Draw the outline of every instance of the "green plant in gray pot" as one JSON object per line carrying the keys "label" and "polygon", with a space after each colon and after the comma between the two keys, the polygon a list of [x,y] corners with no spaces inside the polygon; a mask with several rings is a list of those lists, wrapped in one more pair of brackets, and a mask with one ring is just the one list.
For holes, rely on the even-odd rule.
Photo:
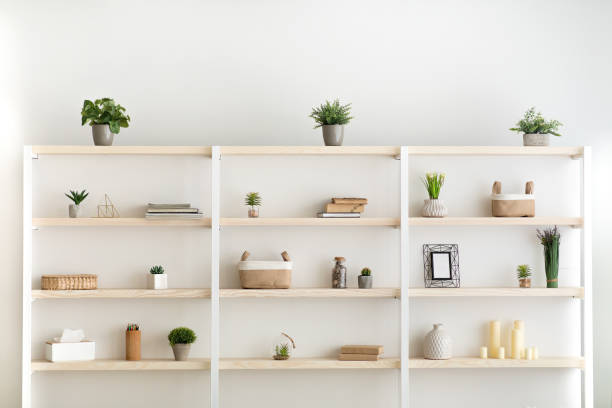
{"label": "green plant in gray pot", "polygon": [[129,126],[130,116],[125,114],[125,108],[110,98],[97,99],[93,102],[89,100],[84,101],[81,113],[82,117],[82,125],[89,123],[91,126],[95,146],[112,146],[114,135],[119,133],[121,127],[126,128]]}
{"label": "green plant in gray pot", "polygon": [[311,114],[308,116],[315,120],[316,124],[315,129],[321,127],[322,129],[324,142],[326,146],[341,146],[343,142],[344,132],[344,126],[350,122],[353,117],[350,116],[351,104],[342,105],[337,98],[333,103],[328,101],[318,107],[313,108]]}
{"label": "green plant in gray pot", "polygon": [[537,237],[544,248],[545,264],[545,269],[547,281],[547,288],[558,288],[559,249],[560,243],[560,234],[557,225],[553,227],[549,227],[542,230],[537,229]]}
{"label": "green plant in gray pot", "polygon": [[197,338],[196,334],[192,329],[185,327],[179,327],[174,329],[169,333],[168,338],[170,344],[172,348],[176,361],[183,361],[187,360],[189,355],[191,344],[194,343]]}
{"label": "green plant in gray pot", "polygon": [[80,213],[80,203],[83,202],[89,193],[85,189],[80,192],[77,189],[76,191],[70,190],[70,194],[66,193],[65,192],[65,196],[69,198],[74,204],[69,204],[69,218],[77,218]]}
{"label": "green plant in gray pot", "polygon": [[535,112],[535,107],[531,107],[524,115],[524,116],[511,130],[519,133],[523,133],[523,142],[524,146],[549,146],[549,135],[562,136],[557,132],[562,123],[556,120],[547,121],[540,112]]}
{"label": "green plant in gray pot", "polygon": [[372,286],[372,279],[371,272],[370,268],[365,267],[361,270],[361,274],[358,277],[358,287],[362,289],[370,289]]}

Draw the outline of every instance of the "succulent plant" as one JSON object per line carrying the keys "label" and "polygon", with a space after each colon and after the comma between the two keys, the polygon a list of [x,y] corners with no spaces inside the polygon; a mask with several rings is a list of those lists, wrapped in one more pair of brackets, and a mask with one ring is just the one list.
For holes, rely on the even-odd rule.
{"label": "succulent plant", "polygon": [[168,338],[170,345],[173,346],[176,344],[189,344],[194,343],[197,338],[196,334],[192,329],[185,327],[179,327],[174,329],[169,333]]}
{"label": "succulent plant", "polygon": [[520,280],[529,278],[531,275],[531,267],[528,265],[524,264],[522,265],[518,265],[517,268],[517,278]]}
{"label": "succulent plant", "polygon": [[163,267],[161,265],[157,265],[150,268],[150,273],[153,274],[162,274],[165,272]]}
{"label": "succulent plant", "polygon": [[371,276],[371,272],[370,268],[366,267],[364,267],[361,271],[361,276]]}
{"label": "succulent plant", "polygon": [[75,205],[79,205],[88,195],[89,194],[86,190],[82,190],[81,192],[70,190],[70,195],[66,193],[65,192],[66,197],[73,201]]}
{"label": "succulent plant", "polygon": [[277,356],[282,356],[284,357],[289,356],[289,343],[283,343],[275,346],[275,352]]}

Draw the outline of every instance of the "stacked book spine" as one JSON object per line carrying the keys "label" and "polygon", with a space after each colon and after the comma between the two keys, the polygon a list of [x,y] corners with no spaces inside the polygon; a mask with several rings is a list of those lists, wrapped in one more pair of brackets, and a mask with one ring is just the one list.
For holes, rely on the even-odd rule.
{"label": "stacked book spine", "polygon": [[383,352],[383,345],[346,345],[341,347],[341,351],[338,358],[341,361],[377,361],[382,358]]}
{"label": "stacked book spine", "polygon": [[332,198],[332,202],[327,204],[326,203],[325,211],[317,214],[319,218],[359,218],[363,212],[368,202],[367,198]]}
{"label": "stacked book spine", "polygon": [[149,203],[145,217],[148,219],[166,219],[170,218],[189,219],[201,219],[203,215],[198,208],[192,208],[190,203],[178,204],[155,204]]}

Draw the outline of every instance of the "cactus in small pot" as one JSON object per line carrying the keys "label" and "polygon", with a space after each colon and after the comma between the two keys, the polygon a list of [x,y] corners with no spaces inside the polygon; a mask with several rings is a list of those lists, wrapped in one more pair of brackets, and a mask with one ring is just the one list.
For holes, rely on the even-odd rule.
{"label": "cactus in small pot", "polygon": [[371,272],[370,268],[366,267],[364,267],[361,271],[360,277],[359,275],[358,278],[358,284],[359,288],[364,289],[368,289],[372,287],[372,279]]}
{"label": "cactus in small pot", "polygon": [[167,289],[167,276],[164,269],[161,265],[157,265],[150,268],[150,272],[148,276],[148,283],[149,289]]}
{"label": "cactus in small pot", "polygon": [[69,204],[69,218],[78,218],[80,211],[80,203],[83,202],[89,193],[85,189],[80,192],[77,189],[76,191],[70,190],[70,194],[66,193],[65,192],[65,196],[69,198],[74,204]]}
{"label": "cactus in small pot", "polygon": [[531,286],[531,268],[528,264],[524,264],[522,265],[518,265],[517,268],[517,277],[519,281],[519,286],[522,288],[530,288]]}
{"label": "cactus in small pot", "polygon": [[168,338],[170,344],[172,348],[176,361],[183,361],[187,360],[189,355],[191,344],[194,343],[197,338],[196,334],[192,329],[185,327],[179,327],[174,329],[169,333]]}

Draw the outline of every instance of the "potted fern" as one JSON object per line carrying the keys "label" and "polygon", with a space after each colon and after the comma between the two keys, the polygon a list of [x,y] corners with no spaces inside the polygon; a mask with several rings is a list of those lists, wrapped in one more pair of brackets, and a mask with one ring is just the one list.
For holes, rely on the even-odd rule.
{"label": "potted fern", "polygon": [[187,360],[190,352],[191,344],[194,343],[197,338],[196,334],[192,329],[185,327],[179,327],[174,329],[169,333],[168,338],[170,344],[172,348],[174,356],[176,361],[183,361]]}
{"label": "potted fern", "polygon": [[308,116],[315,120],[316,124],[315,129],[321,127],[322,129],[324,142],[326,146],[341,146],[343,142],[344,132],[344,126],[350,122],[353,117],[350,116],[351,104],[341,105],[339,100],[337,98],[332,104],[328,101],[318,107],[313,108],[311,114]]}
{"label": "potted fern", "polygon": [[366,267],[361,270],[361,274],[358,277],[358,287],[364,289],[368,289],[372,287],[372,281],[371,270]]}
{"label": "potted fern", "polygon": [[82,190],[81,192],[70,190],[70,194],[66,193],[65,192],[65,196],[69,198],[73,203],[69,205],[69,218],[77,218],[80,213],[80,203],[84,201],[84,199],[90,194],[86,190]]}
{"label": "potted fern", "polygon": [[519,281],[519,287],[524,288],[530,288],[531,286],[531,280],[530,278],[532,274],[531,271],[531,267],[528,265],[524,264],[522,265],[518,265],[517,268],[517,277]]}
{"label": "potted fern", "polygon": [[248,215],[249,218],[257,218],[259,215],[259,206],[261,206],[261,198],[258,192],[248,192],[245,198],[245,205],[249,206]]}
{"label": "potted fern", "polygon": [[511,130],[519,133],[523,133],[523,146],[549,146],[549,135],[561,136],[557,131],[562,125],[562,123],[556,120],[547,121],[540,112],[535,112],[535,107],[531,107],[524,115],[524,116]]}
{"label": "potted fern", "polygon": [[92,128],[93,141],[96,146],[112,146],[114,135],[119,133],[121,127],[127,128],[129,126],[130,116],[125,114],[125,108],[110,98],[97,99],[93,102],[89,100],[84,101],[81,113],[82,117],[82,125],[89,123]]}
{"label": "potted fern", "polygon": [[558,288],[559,249],[560,243],[560,234],[556,225],[553,227],[549,227],[542,230],[537,229],[537,237],[544,248],[545,264],[545,270],[547,281],[547,288]]}
{"label": "potted fern", "polygon": [[148,276],[148,289],[167,289],[167,276],[165,273],[164,269],[161,265],[157,265],[150,268],[150,272]]}
{"label": "potted fern", "polygon": [[427,191],[429,198],[424,200],[424,205],[422,212],[423,217],[436,217],[441,218],[447,215],[448,211],[443,202],[439,198],[441,188],[444,184],[445,180],[445,174],[433,172],[431,173],[427,173],[426,176],[421,179]]}

